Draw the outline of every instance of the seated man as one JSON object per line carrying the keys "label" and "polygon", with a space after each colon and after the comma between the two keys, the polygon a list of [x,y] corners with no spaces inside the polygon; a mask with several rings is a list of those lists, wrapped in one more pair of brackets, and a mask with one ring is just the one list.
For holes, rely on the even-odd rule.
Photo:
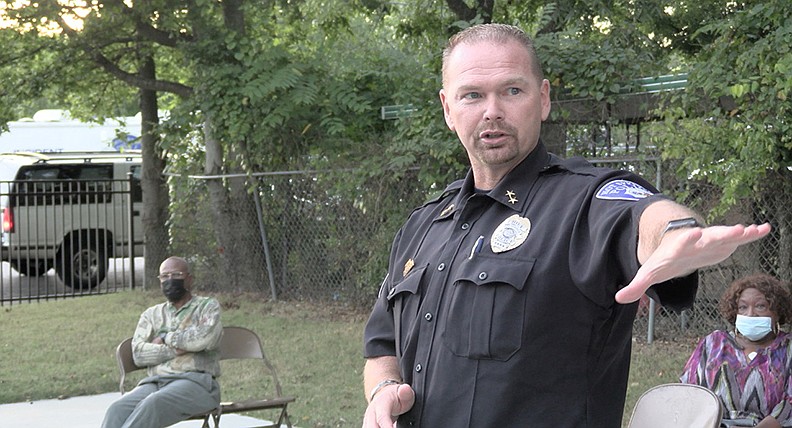
{"label": "seated man", "polygon": [[215,298],[193,296],[191,292],[193,280],[187,261],[178,257],[170,257],[161,264],[159,277],[162,290],[168,301],[149,308],[140,316],[132,341],[133,356],[136,366],[147,366],[148,374],[131,392],[124,395],[107,409],[102,428],[137,427],[165,427],[186,419],[193,415],[218,408],[220,400],[220,389],[216,379],[219,374],[219,346],[223,330],[220,320],[220,305]]}

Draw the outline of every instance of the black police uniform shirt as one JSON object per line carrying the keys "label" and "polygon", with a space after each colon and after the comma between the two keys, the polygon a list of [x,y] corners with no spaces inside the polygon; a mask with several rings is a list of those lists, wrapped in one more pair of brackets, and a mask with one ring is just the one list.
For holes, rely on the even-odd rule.
{"label": "black police uniform shirt", "polygon": [[[637,255],[638,220],[645,207],[661,198],[647,181],[627,172],[594,167],[581,158],[563,160],[548,153],[542,143],[492,190],[483,194],[474,191],[472,174],[448,187],[442,196],[414,211],[395,237],[390,258],[389,271],[365,329],[364,357],[398,356],[403,379],[417,392],[414,408],[399,418],[398,427],[452,428],[467,427],[620,427],[629,368],[632,327],[638,304],[621,305],[615,302],[615,291],[629,283],[639,267]],[[697,287],[697,274],[653,286],[648,293],[674,309],[691,306]],[[400,322],[395,327],[393,312],[400,313]]]}

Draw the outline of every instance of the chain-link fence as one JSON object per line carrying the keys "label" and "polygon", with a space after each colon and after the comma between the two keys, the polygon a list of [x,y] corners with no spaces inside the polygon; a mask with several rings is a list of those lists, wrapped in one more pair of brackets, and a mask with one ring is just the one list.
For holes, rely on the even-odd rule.
{"label": "chain-link fence", "polygon": [[[257,227],[249,228],[251,222],[242,220],[237,216],[233,225],[219,225],[238,229],[231,232],[242,238],[225,246],[216,234],[208,190],[210,179],[179,177],[171,177],[172,198],[175,206],[172,216],[172,252],[191,258],[200,287],[260,291],[263,298],[270,298],[322,301],[339,301],[353,305],[369,305],[386,270],[387,258],[394,233],[412,209],[421,204],[427,196],[427,190],[417,188],[416,171],[407,171],[403,179],[396,182],[389,180],[387,185],[376,181],[352,188],[344,186],[344,172],[300,172],[257,174],[244,180],[248,191],[245,198],[236,198],[243,204],[234,206],[233,210],[253,217]],[[259,263],[255,267],[237,260],[238,271],[254,271],[254,275],[235,283],[223,273],[220,265],[230,249],[249,263]]]}
{"label": "chain-link fence", "polygon": [[[236,216],[219,221],[232,224],[216,225],[209,190],[211,179],[171,177],[172,198],[175,205],[172,216],[172,252],[191,257],[201,288],[256,290],[265,298],[340,302],[359,307],[368,307],[372,302],[386,266],[393,235],[409,213],[437,190],[420,188],[414,172],[408,172],[401,180],[389,180],[387,185],[374,181],[352,188],[345,186],[344,172],[290,172],[259,174],[238,179],[237,186],[246,189],[245,196],[229,199]],[[712,223],[749,223],[770,221],[775,229],[770,237],[742,248],[726,262],[702,271],[697,303],[694,309],[677,315],[663,308],[652,309],[643,301],[635,325],[636,337],[647,337],[651,323],[654,327],[651,337],[665,339],[706,333],[723,324],[717,311],[717,301],[732,279],[759,271],[774,274],[787,281],[790,276],[790,231],[792,227],[792,191],[783,189],[779,183],[769,179],[767,188],[757,192],[754,198],[744,200],[725,214],[712,219]],[[599,165],[630,170],[643,176],[671,195],[686,193],[686,203],[706,216],[718,203],[720,195],[713,187],[673,177],[673,167],[652,158],[609,159],[593,161]],[[226,274],[221,265],[231,252],[235,255],[233,272],[249,272],[247,277]],[[223,244],[215,231],[223,228],[238,238]],[[225,178],[225,188],[234,188],[230,178]]]}
{"label": "chain-link fence", "polygon": [[[792,188],[791,176],[785,172],[781,174],[769,174],[762,187],[757,189],[751,197],[742,199],[725,213],[711,217],[711,224],[745,224],[769,222],[773,228],[772,232],[765,238],[739,248],[732,257],[717,265],[701,270],[698,294],[694,308],[677,314],[660,307],[650,309],[648,300],[643,301],[634,327],[636,336],[671,340],[678,337],[696,336],[708,333],[715,329],[727,329],[733,327],[726,324],[717,309],[722,294],[732,281],[743,276],[761,272],[773,275],[788,283],[792,277]],[[680,180],[667,173],[663,173],[668,180],[663,188],[667,193],[685,195],[682,202],[705,215],[714,212],[721,197],[720,191],[713,186],[694,181]],[[666,170],[673,170],[670,164]],[[649,317],[653,310],[655,317]],[[654,328],[649,328],[653,322]]]}

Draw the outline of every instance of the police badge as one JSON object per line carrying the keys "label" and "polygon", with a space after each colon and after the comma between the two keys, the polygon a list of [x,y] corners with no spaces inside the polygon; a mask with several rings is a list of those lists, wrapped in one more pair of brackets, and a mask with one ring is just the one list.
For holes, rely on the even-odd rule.
{"label": "police badge", "polygon": [[494,231],[490,242],[493,253],[499,253],[511,250],[518,247],[526,240],[531,228],[531,223],[529,219],[524,217],[520,217],[517,213],[502,222]]}

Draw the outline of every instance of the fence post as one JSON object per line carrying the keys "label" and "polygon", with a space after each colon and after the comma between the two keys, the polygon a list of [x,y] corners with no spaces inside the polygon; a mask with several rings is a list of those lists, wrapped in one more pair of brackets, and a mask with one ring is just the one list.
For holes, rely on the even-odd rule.
{"label": "fence post", "polygon": [[134,235],[134,213],[135,213],[132,193],[133,185],[133,172],[127,172],[127,199],[129,207],[128,235],[129,239],[128,251],[130,271],[130,280],[131,282],[130,287],[133,291],[135,288],[135,252],[134,248],[135,244]]}
{"label": "fence post", "polygon": [[[647,329],[647,343],[652,345],[653,341],[655,322],[656,303],[654,299],[650,298],[649,301],[649,309]],[[655,160],[656,164],[656,169],[655,186],[658,190],[662,191],[662,161],[660,157]]]}
{"label": "fence post", "polygon": [[271,294],[273,301],[277,301],[277,295],[272,266],[271,258],[263,220],[263,212],[260,199],[261,191],[257,179],[257,185],[255,186],[256,194],[254,199],[262,244],[265,255],[265,259],[267,267],[267,272],[271,290]]}
{"label": "fence post", "polygon": [[655,299],[649,298],[649,313],[648,317],[647,338],[647,343],[649,344],[653,343],[653,335],[654,331],[655,317],[656,304]]}

